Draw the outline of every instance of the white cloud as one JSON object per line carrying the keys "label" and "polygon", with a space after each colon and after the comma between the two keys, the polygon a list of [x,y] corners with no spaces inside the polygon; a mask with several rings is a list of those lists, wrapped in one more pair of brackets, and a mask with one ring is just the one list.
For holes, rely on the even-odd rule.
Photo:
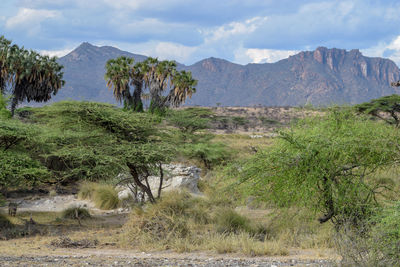
{"label": "white cloud", "polygon": [[235,62],[242,63],[240,64],[255,63],[273,63],[286,58],[299,52],[300,51],[292,50],[285,50],[263,49],[257,49],[251,48],[253,49],[240,48],[235,51]]}
{"label": "white cloud", "polygon": [[22,28],[27,30],[31,34],[37,33],[40,29],[40,24],[43,20],[54,18],[60,15],[59,11],[41,9],[41,10],[37,9],[21,8],[15,16],[11,17],[7,20],[5,25],[7,29],[11,29]]}
{"label": "white cloud", "polygon": [[247,49],[246,54],[250,59],[252,63],[271,63],[276,62],[282,59],[286,58],[299,52],[300,51],[292,50],[283,50],[263,49]]}
{"label": "white cloud", "polygon": [[173,59],[178,61],[179,62],[187,62],[190,58],[193,53],[197,50],[197,47],[192,47],[186,46],[179,44],[167,42],[161,42],[156,45],[156,46],[151,54],[155,54],[161,58],[159,59],[169,59],[169,60]]}
{"label": "white cloud", "polygon": [[214,29],[202,31],[205,33],[206,37],[205,41],[208,42],[218,41],[222,39],[226,39],[238,35],[243,35],[253,33],[259,26],[263,25],[268,18],[266,17],[255,17],[242,22],[232,22],[228,24],[218,27]]}
{"label": "white cloud", "polygon": [[124,9],[137,10],[142,8],[151,9],[162,9],[166,7],[166,6],[170,6],[175,4],[181,2],[181,0],[171,0],[167,1],[151,0],[103,0],[105,4],[106,4],[111,7],[117,9]]}
{"label": "white cloud", "polygon": [[400,35],[399,35],[390,42],[389,43],[385,42],[381,42],[377,45],[370,48],[360,50],[362,51],[362,52],[365,56],[378,57],[383,57],[388,58],[392,60],[399,66],[400,66]]}
{"label": "white cloud", "polygon": [[45,55],[51,56],[51,57],[55,56],[58,57],[62,57],[66,55],[71,52],[74,48],[68,48],[70,49],[54,50],[39,50],[40,54]]}

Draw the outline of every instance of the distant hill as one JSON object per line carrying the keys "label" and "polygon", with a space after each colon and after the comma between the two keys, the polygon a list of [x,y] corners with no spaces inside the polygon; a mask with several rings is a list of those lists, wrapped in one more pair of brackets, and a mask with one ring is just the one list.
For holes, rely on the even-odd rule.
{"label": "distant hill", "polygon": [[[295,106],[309,103],[317,105],[336,103],[358,103],[382,96],[396,93],[395,88],[390,87],[390,82],[400,80],[400,71],[394,62],[388,59],[364,57],[359,50],[348,51],[341,49],[320,47],[313,51],[301,52],[288,58],[275,63],[239,65],[222,59],[212,58],[205,59],[189,66],[178,64],[179,69],[191,70],[194,77],[199,80],[196,94],[186,103],[190,105],[215,106],[217,102],[227,106],[251,106],[255,105],[278,106]],[[97,47],[88,43],[84,43],[58,61],[64,66],[66,85],[53,100],[56,101],[68,98],[89,100],[114,103],[111,92],[107,89],[104,79],[104,67],[107,60],[123,55],[133,57],[138,61],[145,60],[145,56],[129,53],[110,46]]]}
{"label": "distant hill", "polygon": [[128,52],[122,51],[116,48],[108,46],[98,47],[85,42],[68,54],[57,61],[64,66],[64,77],[66,84],[53,99],[55,101],[63,100],[68,98],[76,100],[89,100],[93,101],[114,103],[112,92],[108,90],[104,79],[105,67],[107,60],[121,56],[134,57],[136,61],[141,61],[145,59],[145,56],[133,54]]}

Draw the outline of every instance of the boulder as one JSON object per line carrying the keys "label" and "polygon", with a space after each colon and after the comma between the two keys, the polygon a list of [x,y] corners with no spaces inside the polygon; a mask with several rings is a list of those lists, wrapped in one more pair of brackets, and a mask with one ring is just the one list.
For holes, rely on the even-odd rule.
{"label": "boulder", "polygon": [[[199,194],[200,192],[197,185],[200,178],[201,169],[194,166],[186,166],[182,164],[164,164],[162,166],[164,174],[164,178],[163,182],[162,191],[180,190],[184,189],[190,192],[190,193]],[[159,185],[160,177],[158,176],[149,176],[148,179],[150,187],[152,191],[155,196],[157,195]],[[119,191],[118,196],[122,200],[134,195],[133,194],[130,189],[126,186],[118,186],[117,189]],[[130,174],[119,174],[117,178],[126,178]]]}

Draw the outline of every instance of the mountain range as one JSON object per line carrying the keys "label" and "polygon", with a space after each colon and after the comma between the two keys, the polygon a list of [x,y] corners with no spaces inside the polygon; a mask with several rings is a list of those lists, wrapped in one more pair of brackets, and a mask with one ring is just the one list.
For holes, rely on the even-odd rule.
{"label": "mountain range", "polygon": [[[185,103],[189,105],[212,106],[218,105],[229,106],[251,106],[255,105],[274,106],[295,106],[307,104],[319,105],[347,103],[351,104],[364,102],[382,96],[397,93],[396,89],[389,84],[400,79],[400,70],[394,62],[388,59],[365,57],[356,49],[348,51],[341,49],[320,47],[315,50],[302,52],[274,63],[240,65],[219,58],[208,58],[188,66],[178,63],[178,69],[189,70],[198,81],[197,92]],[[85,42],[64,57],[59,58],[59,63],[64,65],[64,77],[66,84],[53,99],[53,101],[68,99],[85,100],[115,103],[111,91],[107,88],[104,78],[105,64],[108,59],[124,56],[134,57],[136,62],[144,60],[146,56],[129,53],[110,46],[98,47]]]}

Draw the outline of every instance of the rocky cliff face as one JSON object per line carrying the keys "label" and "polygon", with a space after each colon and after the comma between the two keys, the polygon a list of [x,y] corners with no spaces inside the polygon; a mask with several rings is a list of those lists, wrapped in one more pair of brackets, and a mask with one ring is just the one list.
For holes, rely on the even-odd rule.
{"label": "rocky cliff face", "polygon": [[214,105],[219,102],[225,105],[255,105],[259,104],[273,106],[289,105],[294,106],[309,103],[318,105],[336,103],[359,103],[381,96],[396,93],[395,89],[390,86],[390,82],[400,79],[400,70],[393,61],[386,59],[365,57],[357,50],[329,49],[320,47],[313,51],[302,52],[273,64],[249,64],[245,66],[238,65],[216,59],[208,59],[188,67],[199,81],[199,90],[189,104]]}
{"label": "rocky cliff face", "polygon": [[[231,106],[250,106],[254,105],[281,106],[288,105],[293,106],[302,105],[309,103],[317,105],[326,104],[359,103],[385,95],[396,93],[396,89],[391,87],[390,82],[400,80],[400,70],[393,61],[386,59],[365,57],[357,50],[346,51],[342,49],[320,47],[313,51],[302,52],[288,58],[275,63],[239,65],[225,60],[214,58],[205,59],[190,66],[178,65],[178,68],[192,71],[194,77],[199,80],[196,94],[186,103],[191,105],[214,106],[218,103]],[[67,98],[93,100],[113,103],[112,93],[106,89],[104,78],[104,66],[107,60],[123,55],[133,57],[139,61],[144,60],[144,56],[128,53],[112,47],[98,47],[84,43],[66,56],[59,60],[65,67],[65,75],[66,85],[55,99],[56,101]]]}

